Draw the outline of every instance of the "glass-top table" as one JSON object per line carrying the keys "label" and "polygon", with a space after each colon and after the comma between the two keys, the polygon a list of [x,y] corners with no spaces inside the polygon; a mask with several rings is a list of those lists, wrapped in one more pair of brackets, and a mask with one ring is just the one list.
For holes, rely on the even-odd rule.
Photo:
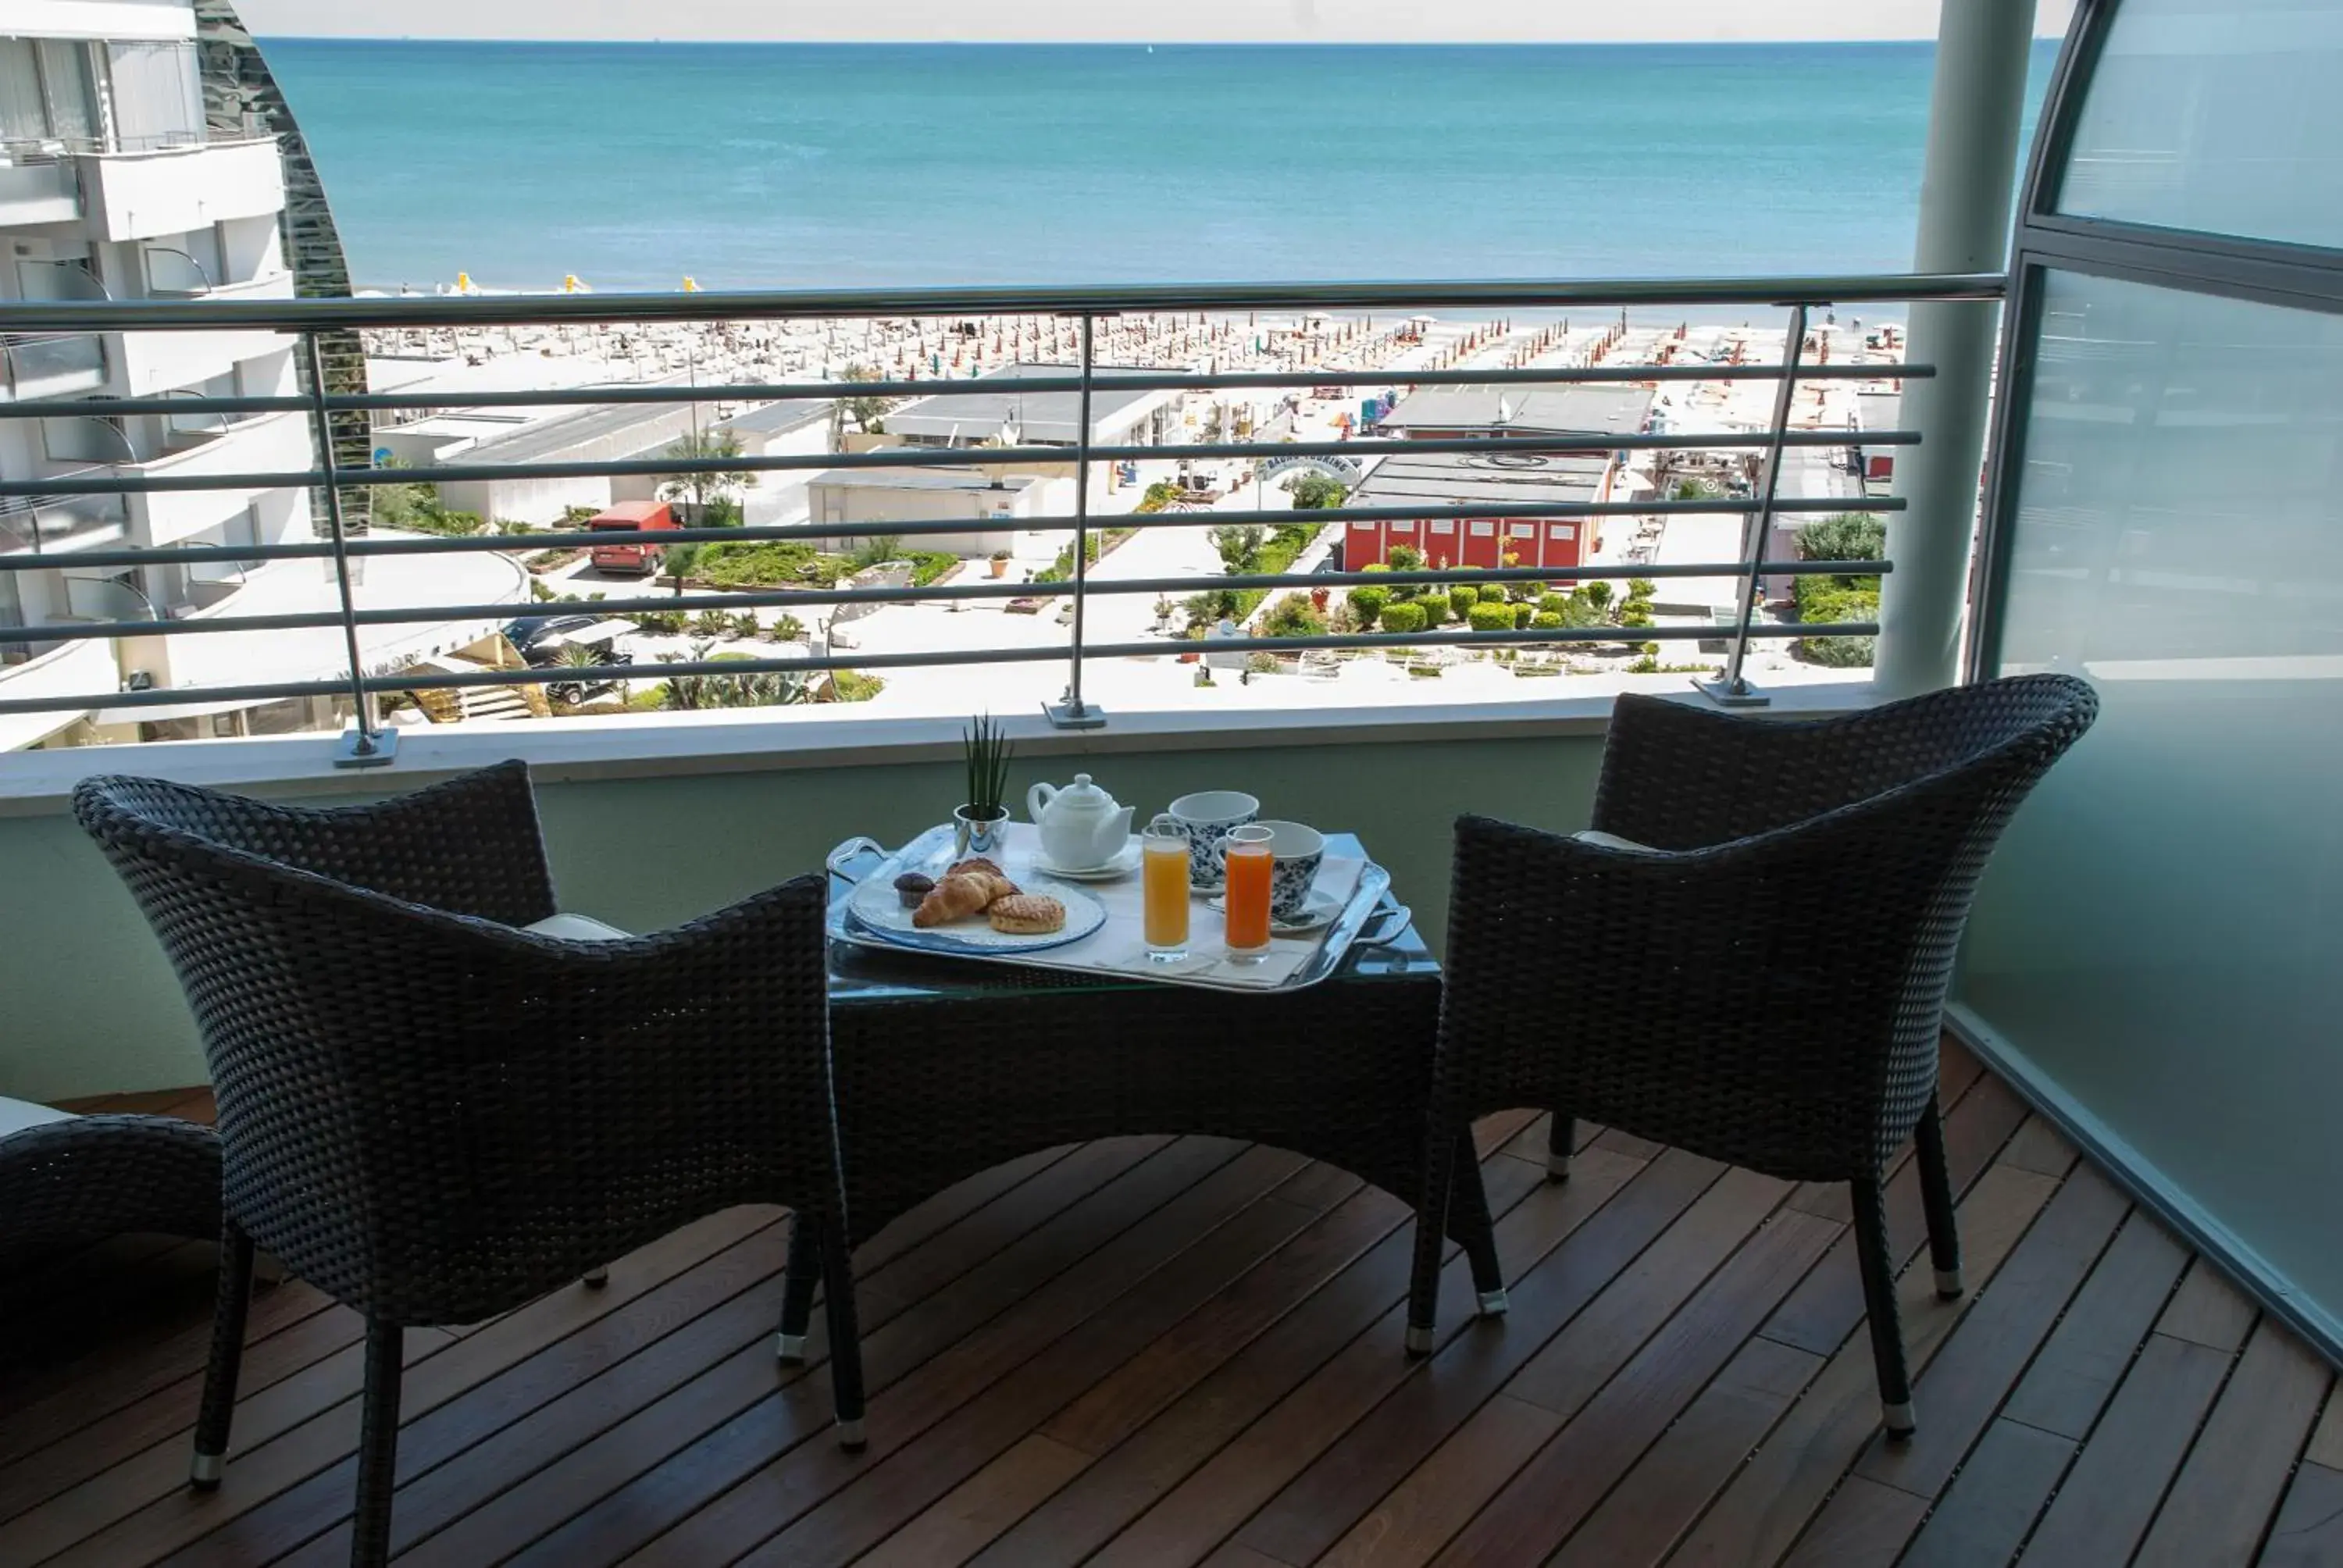
{"label": "glass-top table", "polygon": [[[1413,1205],[1419,1201],[1441,990],[1440,967],[1413,928],[1382,946],[1353,948],[1328,980],[1302,990],[1247,993],[868,949],[833,940],[830,953],[831,1060],[845,1174],[850,1241],[859,1245],[908,1209],[955,1182],[1023,1154],[1101,1138],[1153,1134],[1216,1136],[1283,1148],[1347,1171]],[[1502,1282],[1478,1162],[1464,1157],[1445,1227],[1470,1257],[1477,1290],[1502,1302]],[[782,1332],[803,1335],[820,1269],[793,1241]],[[1329,834],[1330,849],[1365,856],[1354,835]],[[851,886],[832,877],[833,901]]]}

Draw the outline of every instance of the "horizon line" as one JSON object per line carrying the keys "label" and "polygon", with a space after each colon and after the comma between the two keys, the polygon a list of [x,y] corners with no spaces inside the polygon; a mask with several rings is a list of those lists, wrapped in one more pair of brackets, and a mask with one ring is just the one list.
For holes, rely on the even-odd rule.
{"label": "horizon line", "polygon": [[[1018,47],[1021,46],[1313,48],[1346,47],[1402,48],[1576,47],[1597,48],[1664,46],[1734,47],[1794,45],[1831,47],[1860,47],[1887,45],[1936,45],[1936,36],[1925,35],[1852,38],[1799,36],[1711,38],[1659,37],[1637,39],[1509,38],[1462,39],[1130,38],[1124,37],[979,38],[714,37],[430,35],[253,33],[256,42],[654,45],[730,46],[758,45],[862,47],[889,46]],[[2064,33],[2036,33],[2034,43],[2062,41]]]}

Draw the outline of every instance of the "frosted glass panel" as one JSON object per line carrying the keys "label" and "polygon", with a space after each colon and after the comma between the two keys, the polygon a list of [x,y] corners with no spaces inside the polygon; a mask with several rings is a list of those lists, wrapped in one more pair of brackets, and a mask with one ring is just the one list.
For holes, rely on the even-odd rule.
{"label": "frosted glass panel", "polygon": [[2057,207],[2066,213],[2174,228],[2335,247],[2343,243],[2343,0],[2122,0],[2078,120]]}
{"label": "frosted glass panel", "polygon": [[2084,276],[2051,274],[2038,347],[2000,644],[2001,668],[2077,670],[2099,688],[2103,719],[2022,810],[1986,878],[1966,945],[1958,1000],[2330,1318],[2343,1319],[2343,1249],[2334,1246],[2333,1194],[2343,1186],[2343,318]]}

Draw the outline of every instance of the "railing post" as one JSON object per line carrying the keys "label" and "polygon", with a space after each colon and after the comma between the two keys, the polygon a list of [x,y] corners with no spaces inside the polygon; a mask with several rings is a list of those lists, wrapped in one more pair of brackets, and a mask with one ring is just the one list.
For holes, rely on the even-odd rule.
{"label": "railing post", "polygon": [[303,333],[314,432],[323,479],[330,540],[354,702],[354,727],[344,734],[333,763],[337,768],[359,768],[387,765],[395,759],[397,732],[380,729],[374,720],[371,695],[366,690],[340,491],[324,370],[315,330]]}
{"label": "railing post", "polygon": [[1072,557],[1074,577],[1071,678],[1062,703],[1044,706],[1051,725],[1061,729],[1081,729],[1101,728],[1107,722],[1102,709],[1085,703],[1082,692],[1088,552],[1088,498],[1094,360],[1094,316],[1086,312],[1081,317],[1081,352],[1076,451],[1075,538]]}
{"label": "railing post", "polygon": [[1726,669],[1721,679],[1695,682],[1698,689],[1718,704],[1730,707],[1761,707],[1771,700],[1748,684],[1744,672],[1750,628],[1758,601],[1771,531],[1808,318],[1808,305],[1800,302],[1790,308],[1784,359],[1764,474],[1749,541],[1733,644]]}

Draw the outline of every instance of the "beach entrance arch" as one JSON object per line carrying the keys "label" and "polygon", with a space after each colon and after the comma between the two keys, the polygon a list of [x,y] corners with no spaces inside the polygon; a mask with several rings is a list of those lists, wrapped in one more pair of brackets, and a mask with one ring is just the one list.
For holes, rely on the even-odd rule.
{"label": "beach entrance arch", "polygon": [[1336,457],[1298,455],[1268,458],[1257,469],[1258,477],[1262,483],[1272,482],[1289,473],[1299,471],[1314,472],[1334,479],[1349,487],[1354,487],[1363,478],[1363,467],[1358,460]]}

